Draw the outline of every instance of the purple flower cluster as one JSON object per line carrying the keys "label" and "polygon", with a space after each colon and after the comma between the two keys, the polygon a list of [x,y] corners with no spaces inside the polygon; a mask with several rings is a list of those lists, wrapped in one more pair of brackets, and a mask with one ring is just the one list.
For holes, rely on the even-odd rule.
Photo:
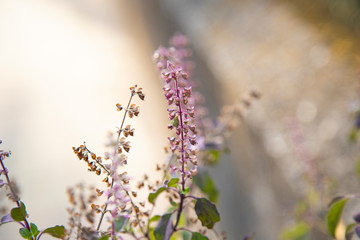
{"label": "purple flower cluster", "polygon": [[110,222],[114,221],[120,217],[118,216],[128,216],[123,210],[127,207],[127,204],[130,200],[127,193],[129,190],[129,186],[128,184],[130,180],[126,172],[119,174],[119,169],[126,164],[127,156],[123,154],[119,154],[118,148],[119,146],[115,144],[113,154],[109,154],[109,158],[112,162],[109,167],[110,173],[112,180],[113,184],[108,190],[104,191],[104,195],[107,199],[108,208],[111,214],[108,219]]}
{"label": "purple flower cluster", "polygon": [[184,188],[186,179],[192,175],[196,175],[197,171],[197,165],[196,150],[194,146],[196,146],[196,128],[193,123],[193,119],[195,115],[194,111],[194,107],[191,103],[191,87],[186,82],[188,79],[188,74],[179,66],[174,66],[169,60],[167,63],[167,68],[162,72],[162,76],[165,81],[163,91],[169,106],[168,110],[171,123],[167,126],[170,130],[175,129],[176,137],[169,137],[170,148],[173,153],[177,155],[178,166],[170,166],[173,171],[177,171],[180,173],[182,180],[182,185]]}
{"label": "purple flower cluster", "polygon": [[167,63],[170,61],[174,66],[181,67],[183,71],[187,73],[188,77],[187,81],[183,82],[184,86],[191,87],[191,96],[188,100],[190,105],[196,106],[196,109],[194,122],[197,127],[197,136],[198,148],[202,149],[204,144],[199,145],[199,143],[203,143],[204,141],[207,130],[205,129],[212,129],[213,125],[212,121],[207,117],[208,111],[203,105],[205,101],[205,99],[201,93],[195,89],[199,88],[199,83],[193,75],[195,65],[192,60],[188,60],[192,53],[189,47],[189,41],[187,37],[177,32],[169,41],[170,48],[159,47],[155,52],[153,58],[156,63],[156,67],[162,72],[167,71]]}

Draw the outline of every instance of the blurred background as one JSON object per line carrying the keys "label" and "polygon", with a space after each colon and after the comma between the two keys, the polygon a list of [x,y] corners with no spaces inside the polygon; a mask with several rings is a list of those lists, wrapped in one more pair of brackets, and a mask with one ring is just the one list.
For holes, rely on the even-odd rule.
{"label": "blurred background", "polygon": [[[201,89],[211,116],[215,118],[223,105],[232,104],[252,90],[258,90],[262,96],[260,101],[253,103],[242,123],[229,140],[230,151],[211,172],[220,191],[219,208],[222,219],[217,226],[219,232],[226,231],[229,239],[240,239],[248,233],[256,232],[256,239],[298,239],[290,234],[300,234],[299,226],[315,225],[305,239],[329,239],[325,233],[324,226],[318,223],[332,197],[347,193],[358,193],[360,185],[356,172],[359,144],[348,142],[359,105],[359,34],[360,2],[355,0],[296,0],[292,1],[276,0],[154,0],[150,1],[102,0],[0,0],[0,137],[3,141],[1,149],[13,151],[6,163],[10,175],[19,186],[22,200],[26,203],[31,221],[43,228],[67,222],[66,208],[68,204],[66,189],[80,182],[98,185],[99,179],[87,171],[86,166],[73,155],[71,147],[80,145],[85,141],[90,149],[99,154],[105,151],[107,131],[116,131],[122,115],[116,111],[115,104],[128,102],[129,86],[137,84],[145,90],[146,102],[137,102],[141,108],[140,117],[129,122],[136,130],[132,145],[128,171],[135,181],[164,159],[163,147],[167,145],[167,113],[161,85],[152,60],[153,51],[160,45],[167,46],[168,39],[177,31],[189,37],[196,66],[196,74],[202,85]],[[0,228],[0,239],[19,239],[17,224],[7,224]],[[345,223],[351,220],[351,212],[344,219]],[[1,205],[7,205],[3,194]],[[355,203],[353,208],[360,209]]]}

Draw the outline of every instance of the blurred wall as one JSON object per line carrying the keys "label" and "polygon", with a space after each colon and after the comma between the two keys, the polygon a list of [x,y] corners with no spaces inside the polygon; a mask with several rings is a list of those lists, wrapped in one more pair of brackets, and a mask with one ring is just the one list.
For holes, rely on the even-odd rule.
{"label": "blurred wall", "polygon": [[[257,239],[278,239],[283,228],[294,225],[294,208],[298,200],[302,199],[308,194],[310,187],[308,180],[310,174],[316,179],[312,183],[320,192],[319,200],[320,204],[312,210],[318,214],[323,214],[331,198],[336,195],[354,191],[360,186],[354,172],[355,161],[358,155],[356,147],[348,143],[348,134],[352,127],[354,117],[353,106],[358,106],[358,87],[359,51],[356,32],[352,32],[321,8],[320,4],[301,5],[301,1],[290,1],[244,0],[184,1],[158,0],[159,8],[163,13],[164,19],[158,23],[172,24],[190,37],[200,70],[208,73],[200,79],[210,102],[215,98],[223,104],[233,104],[252,89],[259,90],[263,96],[260,102],[254,104],[245,118],[243,126],[237,131],[229,142],[231,154],[224,159],[213,173],[220,190],[220,212],[225,213],[217,228],[228,231],[229,239],[237,239],[249,232],[256,232]],[[320,228],[312,235],[313,239],[326,239],[326,229]],[[209,109],[216,116],[219,103],[209,102]],[[334,187],[330,182],[338,182],[338,188]],[[146,8],[153,4],[146,3]]]}

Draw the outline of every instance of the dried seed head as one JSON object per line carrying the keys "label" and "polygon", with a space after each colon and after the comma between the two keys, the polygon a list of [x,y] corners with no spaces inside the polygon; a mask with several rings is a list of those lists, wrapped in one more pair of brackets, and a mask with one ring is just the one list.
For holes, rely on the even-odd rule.
{"label": "dried seed head", "polygon": [[160,171],[161,169],[162,168],[158,165],[160,164],[156,164],[156,171]]}
{"label": "dried seed head", "polygon": [[101,196],[102,195],[104,191],[102,191],[98,189],[96,189],[97,195],[97,196]]}
{"label": "dried seed head", "polygon": [[122,104],[117,103],[116,105],[117,109],[117,111],[120,111],[124,108],[120,105]]}
{"label": "dried seed head", "polygon": [[136,213],[140,213],[138,212],[140,211],[138,206],[135,205],[134,208]]}
{"label": "dried seed head", "polygon": [[144,182],[140,182],[139,184],[138,182],[137,188],[140,189],[144,187]]}
{"label": "dried seed head", "polygon": [[143,100],[144,100],[145,96],[145,95],[142,90],[142,88],[138,88],[137,92],[136,92],[140,99]]}

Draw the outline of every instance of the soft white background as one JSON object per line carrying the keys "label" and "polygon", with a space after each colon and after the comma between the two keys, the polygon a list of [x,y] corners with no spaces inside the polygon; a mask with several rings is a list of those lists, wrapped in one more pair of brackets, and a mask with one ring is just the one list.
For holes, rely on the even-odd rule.
{"label": "soft white background", "polygon": [[[127,121],[136,129],[129,157],[129,174],[137,178],[146,172],[150,174],[155,167],[155,163],[164,159],[163,148],[166,144],[167,125],[165,104],[157,74],[152,64],[152,50],[145,35],[140,15],[132,15],[137,6],[127,1],[67,1],[45,0],[1,0],[0,5],[0,137],[3,141],[1,149],[13,151],[11,156],[5,163],[9,170],[10,177],[16,181],[21,190],[21,199],[25,202],[32,222],[43,228],[59,224],[66,225],[67,217],[65,210],[68,205],[66,189],[80,182],[98,183],[102,180],[94,174],[89,173],[85,163],[78,160],[71,148],[79,145],[86,141],[89,148],[101,155],[105,150],[104,145],[108,131],[116,131],[116,127],[120,126],[122,114],[116,111],[115,103],[127,104],[129,94],[129,87],[137,83],[143,88],[146,95],[145,103],[136,98],[134,103],[141,107],[140,118]],[[9,223],[0,228],[0,239],[20,239],[18,232],[18,225]],[[42,239],[51,239],[44,235]],[[9,207],[16,206],[10,202]]]}

